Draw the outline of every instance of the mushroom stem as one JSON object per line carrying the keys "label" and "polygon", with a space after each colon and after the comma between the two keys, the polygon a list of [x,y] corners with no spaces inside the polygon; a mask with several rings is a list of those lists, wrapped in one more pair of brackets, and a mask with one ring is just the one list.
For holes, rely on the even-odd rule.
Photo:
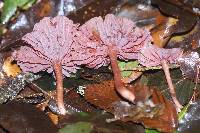
{"label": "mushroom stem", "polygon": [[63,89],[64,91],[63,86],[63,79],[62,68],[62,64],[58,61],[59,62],[55,62],[53,65],[54,70],[56,79],[56,83],[57,97],[57,102],[58,108],[61,114],[64,115],[65,115],[67,111],[66,110],[64,106],[63,95]]}
{"label": "mushroom stem", "polygon": [[179,102],[176,96],[175,88],[174,88],[171,78],[169,70],[168,62],[167,64],[166,60],[162,60],[161,65],[162,63],[162,67],[164,71],[166,78],[169,88],[169,90],[171,94],[172,99],[174,103],[175,104],[178,111],[181,111],[179,110],[183,107],[182,106]]}
{"label": "mushroom stem", "polygon": [[135,98],[135,95],[132,93],[134,92],[132,92],[126,88],[124,82],[123,84],[121,74],[117,61],[117,51],[112,48],[112,46],[110,46],[108,50],[108,53],[111,63],[112,70],[114,75],[114,79],[115,87],[118,93],[123,97],[128,100],[132,102],[134,102]]}

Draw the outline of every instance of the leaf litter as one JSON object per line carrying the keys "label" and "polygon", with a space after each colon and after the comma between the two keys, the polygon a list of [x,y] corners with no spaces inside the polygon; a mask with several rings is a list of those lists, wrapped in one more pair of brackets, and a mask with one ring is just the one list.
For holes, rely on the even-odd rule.
{"label": "leaf litter", "polygon": [[[170,100],[170,96],[166,89],[168,88],[163,75],[160,69],[162,67],[146,68],[139,64],[133,67],[129,64],[135,72],[139,72],[138,76],[134,77],[134,72],[129,69],[128,71],[120,70],[122,75],[129,78],[124,80],[126,89],[135,94],[135,99],[133,104],[122,97],[116,92],[111,69],[107,66],[102,69],[109,73],[109,81],[104,80],[108,80],[106,74],[95,70],[90,71],[85,75],[86,68],[82,68],[72,77],[64,81],[73,83],[66,86],[72,86],[72,88],[64,88],[65,94],[64,101],[69,101],[64,105],[71,113],[67,117],[73,116],[81,112],[97,112],[101,110],[105,110],[115,116],[105,117],[103,127],[100,126],[93,121],[88,122],[92,125],[92,130],[106,132],[110,131],[119,132],[125,131],[124,127],[131,129],[131,125],[139,126],[132,123],[141,123],[147,128],[152,128],[162,132],[171,132],[177,129],[178,122],[176,109],[171,101],[166,99],[163,95],[166,95]],[[198,58],[193,59],[194,52],[198,52],[198,31],[193,31],[199,23],[197,18],[198,14],[198,4],[184,2],[180,0],[177,4],[170,0],[161,1],[157,0],[152,0],[153,5],[156,5],[160,8],[152,7],[147,1],[133,2],[129,2],[128,6],[132,5],[134,8],[128,8],[128,10],[137,10],[137,14],[126,14],[128,17],[137,22],[136,25],[144,25],[148,28],[154,27],[154,31],[150,30],[153,37],[153,42],[160,47],[182,47],[186,51],[181,58],[179,63],[181,71],[177,68],[171,72],[173,82],[174,82],[177,93],[177,98],[182,105],[187,104],[189,101],[198,99]],[[19,75],[16,76],[15,71],[7,72],[7,71],[10,66],[4,67],[4,72],[1,73],[5,76],[2,83],[7,83],[1,91],[5,97],[2,101],[5,105],[14,99],[18,101],[37,104],[40,109],[47,111],[49,115],[51,112],[55,113],[54,122],[58,125],[64,125],[69,122],[65,116],[63,121],[60,117],[56,102],[55,92],[50,92],[48,87],[41,88],[31,80],[25,78],[15,81]],[[30,25],[27,24],[17,27],[17,21],[10,20],[9,24],[7,25],[8,31],[3,37],[1,45],[1,50],[4,54],[11,49],[17,49],[14,47],[22,45],[21,37],[31,30],[34,24],[36,23],[45,16],[54,16],[58,13],[59,2],[47,1],[44,0],[31,7],[31,9],[20,14],[16,19],[24,19],[25,15]],[[120,13],[127,12],[127,5],[123,6],[120,12],[119,7],[123,5],[125,1],[115,2],[114,0],[106,4],[106,1],[91,1],[93,0],[77,5],[77,10],[71,13],[66,12],[67,16],[73,20],[82,24],[86,21],[95,16],[104,16],[111,11],[117,9]],[[142,18],[146,21],[137,20],[140,13],[144,14],[147,9],[153,11],[150,17]],[[143,85],[134,80],[141,76],[142,73],[146,74],[141,77],[145,79],[149,86]],[[123,126],[118,130],[113,130],[113,128],[118,121]],[[170,25],[170,30],[161,38],[158,36],[164,33],[169,27]],[[34,10],[37,10],[35,17],[29,14]],[[73,129],[73,125],[76,126],[72,121],[68,127]],[[104,125],[107,125],[106,120],[111,125],[111,129],[110,129]],[[41,81],[46,76],[42,75],[37,81]],[[139,127],[136,131],[144,131],[144,128]],[[106,5],[102,11],[98,7],[99,4],[102,9],[102,5]],[[184,36],[184,38],[174,41],[176,37],[181,37]],[[55,83],[55,79],[51,79],[51,84]],[[196,88],[195,96],[193,92],[193,88]],[[11,72],[15,77],[9,77]],[[77,94],[76,91],[81,92],[82,95]],[[189,42],[189,44],[183,45],[185,42]],[[183,19],[185,15],[188,19]],[[15,27],[13,31],[10,27]],[[155,42],[155,37],[159,41]],[[126,122],[131,120],[131,124]],[[21,33],[15,36],[17,32]],[[90,116],[95,118],[96,115]],[[95,10],[93,14],[93,6]],[[13,34],[15,38],[11,38]],[[100,112],[99,116],[103,116]],[[14,89],[9,89],[9,86]],[[157,20],[159,16],[161,19]],[[136,17],[133,15],[139,15]],[[193,99],[190,97],[196,97]],[[142,67],[143,72],[141,72]],[[73,103],[72,101],[77,101]],[[80,121],[79,119],[76,123]]]}

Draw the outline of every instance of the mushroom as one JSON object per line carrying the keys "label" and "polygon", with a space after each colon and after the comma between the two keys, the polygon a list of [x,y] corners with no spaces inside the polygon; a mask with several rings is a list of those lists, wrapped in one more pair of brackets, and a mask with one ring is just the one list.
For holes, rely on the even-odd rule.
{"label": "mushroom", "polygon": [[157,46],[150,44],[148,45],[146,45],[142,48],[138,57],[138,60],[141,65],[148,67],[152,67],[162,65],[162,67],[164,71],[169,88],[170,93],[173,101],[176,106],[177,110],[180,111],[180,110],[182,107],[182,106],[179,102],[176,96],[175,88],[174,87],[171,78],[169,70],[169,65],[167,64],[172,64],[177,63],[178,58],[182,55],[182,50],[178,48],[167,49],[155,47]]}
{"label": "mushroom", "polygon": [[117,58],[124,60],[137,59],[138,53],[143,45],[151,42],[150,34],[147,30],[143,29],[137,27],[134,22],[126,18],[114,16],[113,14],[106,15],[104,21],[102,17],[95,17],[91,19],[79,28],[79,32],[77,32],[77,46],[74,45],[74,50],[75,52],[73,57],[76,57],[75,62],[77,65],[84,64],[90,68],[98,68],[102,66],[106,66],[111,63],[112,70],[114,75],[114,79],[115,87],[118,93],[123,97],[132,102],[134,102],[135,96],[130,90],[126,88],[125,84],[123,83],[119,67],[118,68]]}
{"label": "mushroom", "polygon": [[39,23],[35,24],[32,32],[25,35],[22,39],[28,44],[20,47],[20,49],[15,51],[12,56],[17,63],[21,68],[23,72],[31,72],[36,73],[40,71],[46,71],[49,73],[54,72],[56,80],[57,100],[58,107],[61,114],[65,114],[67,113],[64,106],[63,97],[63,74],[68,77],[70,76],[70,73],[75,73],[77,68],[78,68],[72,61],[71,47],[74,43],[74,37],[77,30],[78,25],[74,24],[71,20],[63,16],[58,16],[53,18],[47,17],[43,18]]}

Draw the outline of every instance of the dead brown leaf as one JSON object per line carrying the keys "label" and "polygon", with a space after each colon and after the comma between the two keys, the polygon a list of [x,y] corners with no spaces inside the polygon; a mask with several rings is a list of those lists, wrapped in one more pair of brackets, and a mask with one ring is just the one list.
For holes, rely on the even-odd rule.
{"label": "dead brown leaf", "polygon": [[11,77],[9,76],[16,77],[20,72],[21,74],[21,71],[18,65],[13,63],[12,64],[12,60],[11,57],[7,57],[4,62],[3,64],[3,68],[2,66],[4,72],[8,75],[6,76],[8,76]]}
{"label": "dead brown leaf", "polygon": [[163,132],[172,132],[176,129],[178,125],[177,114],[175,107],[172,102],[166,99],[158,90],[154,90],[153,92],[152,99],[155,105],[156,104],[160,104],[164,105],[163,112],[164,113],[156,117],[150,118],[143,118],[140,120],[145,126],[146,127],[151,128],[155,128],[160,131]]}
{"label": "dead brown leaf", "polygon": [[107,109],[111,106],[113,105],[111,104],[117,101],[120,101],[121,99],[118,95],[114,88],[114,81],[112,80],[109,81],[105,81],[99,84],[92,84],[88,85],[86,89],[85,90],[85,99],[89,102],[98,107],[102,109]]}
{"label": "dead brown leaf", "polygon": [[131,86],[127,86],[127,88],[134,92],[136,96],[135,104],[129,103],[125,101],[116,93],[114,85],[114,83],[111,79],[111,81],[105,81],[100,84],[94,84],[88,85],[85,91],[85,97],[87,101],[102,109],[103,109],[113,114],[114,114],[114,118],[110,119],[108,119],[108,122],[110,122],[118,120],[126,121],[130,121],[138,123],[142,123],[145,127],[152,128],[154,128],[162,132],[169,132],[174,131],[177,127],[177,113],[175,108],[172,102],[168,100],[157,90],[153,87],[149,88],[150,87],[139,84],[136,84]]}

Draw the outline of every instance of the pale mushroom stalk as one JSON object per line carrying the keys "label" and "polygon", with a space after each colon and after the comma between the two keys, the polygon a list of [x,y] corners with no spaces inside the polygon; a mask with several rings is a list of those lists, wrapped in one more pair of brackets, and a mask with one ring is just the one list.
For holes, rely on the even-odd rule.
{"label": "pale mushroom stalk", "polygon": [[19,50],[17,50],[12,54],[13,58],[17,61],[17,63],[21,68],[23,72],[30,72],[37,73],[41,71],[48,71],[46,72],[51,73],[54,71],[56,81],[57,97],[57,101],[58,107],[60,114],[64,115],[69,112],[65,110],[63,98],[63,76],[71,77],[70,76],[71,73],[75,73],[78,68],[73,62],[72,57],[74,56],[71,47],[76,44],[74,41],[76,32],[77,32],[78,25],[73,23],[73,21],[64,16],[57,16],[53,18],[49,17],[45,17],[39,22],[35,24],[32,32],[26,34],[22,38],[28,45],[21,46]]}
{"label": "pale mushroom stalk", "polygon": [[53,66],[56,79],[56,84],[57,98],[57,102],[60,113],[64,115],[65,114],[67,113],[64,105],[63,96],[63,89],[64,91],[63,84],[63,79],[62,68],[62,64],[58,61],[54,63]]}
{"label": "pale mushroom stalk", "polygon": [[135,95],[132,93],[134,92],[132,92],[126,88],[124,83],[122,82],[122,78],[121,74],[117,61],[117,52],[116,50],[112,50],[114,49],[110,46],[108,51],[108,55],[110,59],[112,70],[114,75],[114,79],[115,87],[118,93],[123,97],[128,100],[132,102],[134,102],[135,98]]}
{"label": "pale mushroom stalk", "polygon": [[168,86],[169,86],[169,91],[171,95],[173,101],[176,106],[176,107],[179,112],[182,107],[183,107],[178,100],[176,96],[176,92],[173,84],[171,78],[168,64],[166,60],[162,60],[161,63],[163,70],[164,71]]}
{"label": "pale mushroom stalk", "polygon": [[177,63],[177,59],[182,55],[182,50],[179,48],[174,48],[170,49],[160,48],[154,45],[150,44],[148,44],[142,48],[138,57],[138,60],[141,65],[148,67],[156,67],[161,65],[164,71],[167,82],[172,99],[177,109],[177,111],[181,111],[179,110],[183,107],[182,106],[179,102],[176,96],[175,88],[174,87],[171,78],[169,70],[168,62],[169,64],[173,64]]}

